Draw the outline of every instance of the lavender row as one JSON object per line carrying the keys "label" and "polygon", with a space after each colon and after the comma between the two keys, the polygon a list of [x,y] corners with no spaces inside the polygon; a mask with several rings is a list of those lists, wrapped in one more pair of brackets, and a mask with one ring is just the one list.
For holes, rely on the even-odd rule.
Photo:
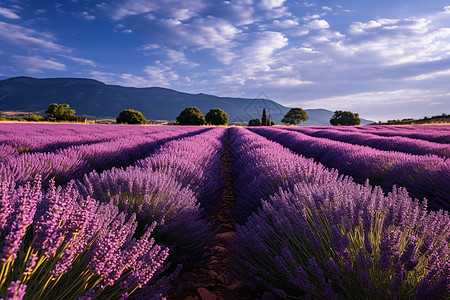
{"label": "lavender row", "polygon": [[86,145],[114,140],[126,137],[146,137],[168,131],[180,130],[172,127],[158,126],[144,126],[138,127],[118,125],[91,125],[69,124],[0,124],[0,132],[1,136],[0,145],[8,146],[16,150],[16,154],[22,153],[51,152],[63,148],[67,148],[71,146]]}
{"label": "lavender row", "polygon": [[[74,146],[51,153],[26,153],[16,156],[7,158],[0,162],[0,179],[12,181],[20,185],[30,180],[37,175],[42,175],[43,186],[48,186],[48,181],[54,177],[57,184],[62,184],[71,179],[79,178],[84,174],[94,170],[100,171],[108,168],[125,166],[147,155],[159,145],[172,139],[180,138],[194,134],[206,130],[190,127],[170,127],[170,130],[164,131],[147,136],[142,136],[136,135],[101,143],[78,146]],[[121,129],[121,127],[111,129]],[[128,131],[123,131],[123,135]]]}
{"label": "lavender row", "polygon": [[157,245],[151,236],[153,228],[159,224],[155,222],[136,239],[134,233],[137,225],[134,214],[119,213],[118,208],[110,202],[102,204],[92,198],[80,196],[70,183],[66,188],[56,188],[52,183],[46,194],[42,192],[39,176],[33,184],[28,183],[15,189],[10,183],[2,182],[0,190],[0,234],[1,254],[0,297],[8,299],[82,299],[112,299],[125,298],[130,295],[140,295],[147,299],[160,299],[167,291],[171,277],[160,277],[169,252],[168,248]]}
{"label": "lavender row", "polygon": [[[237,232],[230,244],[231,254],[230,260],[234,271],[263,299],[284,298],[345,299],[444,299],[449,297],[450,271],[448,244],[450,237],[450,220],[448,212],[427,212],[426,202],[413,201],[404,189],[395,189],[386,196],[380,188],[357,184],[349,178],[342,178],[305,158],[294,154],[280,145],[242,129],[233,129],[233,158],[236,163],[234,170],[234,185],[237,190],[246,190],[248,201],[262,201],[262,208],[250,217],[244,226],[237,226]],[[265,195],[260,190],[261,186],[268,187]],[[280,187],[274,194],[271,185]],[[296,173],[311,175],[315,172],[316,176],[300,176]],[[264,180],[252,178],[251,173]],[[244,207],[244,215],[249,214]],[[240,171],[248,174],[241,176]]]}
{"label": "lavender row", "polygon": [[170,248],[169,260],[175,266],[180,263],[190,266],[205,263],[209,258],[204,256],[205,250],[210,249],[214,244],[215,238],[211,222],[206,221],[205,216],[212,210],[217,208],[217,199],[224,187],[220,177],[222,167],[221,158],[226,129],[216,128],[197,135],[167,142],[151,155],[145,159],[125,169],[114,169],[100,173],[93,172],[85,176],[83,180],[75,183],[81,194],[85,196],[90,196],[104,202],[112,200],[122,211],[135,212],[139,224],[137,232],[143,231],[145,227],[155,221],[157,222],[153,235],[158,243]]}
{"label": "lavender row", "polygon": [[425,126],[415,126],[403,126],[409,128],[413,128],[412,130],[405,129],[402,127],[393,130],[390,126],[371,126],[351,127],[347,127],[345,126],[335,129],[340,130],[354,132],[356,131],[369,132],[376,135],[383,136],[399,136],[430,141],[431,142],[446,144],[450,144],[450,130],[432,130],[434,129],[427,130]]}
{"label": "lavender row", "polygon": [[202,208],[203,208],[209,216],[218,210],[219,205],[216,201],[225,186],[220,177],[223,169],[223,165],[221,158],[224,153],[224,146],[228,131],[224,128],[215,128],[204,133],[180,139],[167,142],[158,149],[150,156],[135,163],[135,166],[143,169],[158,170],[173,177],[187,187],[193,190]]}
{"label": "lavender row", "polygon": [[434,154],[443,157],[450,158],[450,144],[445,144],[435,143],[424,140],[416,139],[400,136],[378,136],[370,131],[364,132],[359,131],[351,132],[349,131],[335,130],[331,128],[317,129],[306,127],[286,127],[287,130],[298,131],[311,136],[330,139],[358,145],[365,145],[376,149],[388,151],[396,151],[418,155]]}
{"label": "lavender row", "polygon": [[354,145],[322,138],[312,137],[299,132],[289,132],[281,129],[263,128],[251,129],[257,133],[276,141],[298,153],[307,157],[313,158],[327,167],[336,169],[342,174],[352,176],[358,183],[363,183],[368,179],[372,185],[380,185],[386,192],[391,190],[394,185],[405,187],[412,197],[421,199],[426,198],[429,202],[429,208],[436,210],[441,209],[450,210],[450,161],[436,156],[419,156],[396,152],[379,150],[364,146]]}
{"label": "lavender row", "polygon": [[0,124],[0,136],[1,134],[0,144],[8,145],[14,148],[18,153],[33,152],[50,152],[60,148],[67,147],[74,145],[104,141],[121,136],[115,131],[111,131],[109,127],[98,125],[90,125],[90,126],[75,124],[15,124]]}
{"label": "lavender row", "polygon": [[269,141],[265,138],[248,130],[237,128],[230,128],[230,141],[231,157],[233,161],[232,170],[232,179],[234,183],[236,202],[234,211],[231,213],[238,223],[244,224],[249,216],[260,208],[262,199],[266,199],[268,196],[276,194],[280,188],[289,188],[294,184],[300,182],[306,182],[312,184],[326,184],[339,180],[339,175],[337,171],[329,171],[322,165],[316,163],[311,159],[300,156],[300,157],[288,149],[275,142]]}

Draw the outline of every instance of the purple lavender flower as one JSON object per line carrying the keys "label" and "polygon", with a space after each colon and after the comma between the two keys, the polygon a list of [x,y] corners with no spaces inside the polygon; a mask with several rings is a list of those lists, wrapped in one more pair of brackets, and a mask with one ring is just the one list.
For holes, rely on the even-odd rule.
{"label": "purple lavender flower", "polygon": [[335,278],[339,278],[341,274],[340,269],[336,262],[334,261],[332,257],[331,256],[328,262],[327,262],[329,270],[330,270],[332,274]]}
{"label": "purple lavender flower", "polygon": [[310,258],[312,259],[309,259],[309,264],[310,270],[314,275],[318,282],[324,287],[326,286],[326,283],[324,275],[323,269],[319,266],[314,258]]}
{"label": "purple lavender flower", "polygon": [[10,283],[10,285],[7,290],[7,294],[5,300],[22,300],[26,293],[27,285],[24,285],[20,282],[22,281],[17,280]]}
{"label": "purple lavender flower", "polygon": [[14,210],[9,218],[9,221],[6,227],[8,234],[4,240],[1,258],[1,262],[11,261],[15,260],[20,246],[22,242],[22,238],[28,227],[32,222],[36,209],[36,205],[40,199],[41,194],[40,189],[40,180],[38,177],[32,186],[28,182],[24,187],[20,187],[15,191],[11,192],[10,201],[14,203]]}
{"label": "purple lavender flower", "polygon": [[372,249],[371,243],[367,232],[365,230],[364,235],[364,243],[365,249],[367,252],[367,253],[371,254],[373,250]]}
{"label": "purple lavender flower", "polygon": [[397,299],[399,296],[401,286],[403,282],[403,277],[404,275],[402,266],[400,261],[398,261],[393,264],[394,272],[394,277],[390,293],[392,299]]}
{"label": "purple lavender flower", "polygon": [[366,271],[367,270],[360,269],[359,272],[359,277],[362,288],[368,291],[369,291],[372,289],[369,277]]}

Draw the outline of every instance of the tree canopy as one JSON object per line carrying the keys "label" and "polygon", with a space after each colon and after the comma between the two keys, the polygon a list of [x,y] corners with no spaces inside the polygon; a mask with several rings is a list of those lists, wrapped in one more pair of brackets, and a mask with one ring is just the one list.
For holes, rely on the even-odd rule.
{"label": "tree canopy", "polygon": [[117,124],[147,124],[147,120],[146,119],[141,112],[136,110],[130,109],[126,109],[122,111],[116,119]]}
{"label": "tree canopy", "polygon": [[228,114],[221,109],[217,108],[212,108],[205,116],[205,120],[207,124],[216,125],[227,125],[229,120],[229,118]]}
{"label": "tree canopy", "polygon": [[261,126],[269,126],[270,124],[268,120],[267,115],[265,108],[263,108],[263,111],[261,121]]}
{"label": "tree canopy", "polygon": [[181,125],[204,125],[206,121],[205,122],[205,118],[201,112],[197,107],[190,107],[185,109],[184,109],[176,119],[178,124]]}
{"label": "tree canopy", "polygon": [[69,104],[63,104],[51,103],[45,112],[49,121],[69,121],[74,119],[75,110],[71,109],[70,110]]}
{"label": "tree canopy", "polygon": [[293,108],[288,111],[284,117],[281,122],[285,124],[292,125],[297,125],[308,120],[309,116],[308,116],[306,111],[301,108]]}
{"label": "tree canopy", "polygon": [[251,119],[248,124],[248,126],[261,126],[261,120],[259,119]]}
{"label": "tree canopy", "polygon": [[342,111],[338,110],[340,111],[335,111],[334,114],[330,120],[330,124],[334,126],[343,126],[360,125],[361,121],[359,117],[358,113],[353,113],[349,111]]}

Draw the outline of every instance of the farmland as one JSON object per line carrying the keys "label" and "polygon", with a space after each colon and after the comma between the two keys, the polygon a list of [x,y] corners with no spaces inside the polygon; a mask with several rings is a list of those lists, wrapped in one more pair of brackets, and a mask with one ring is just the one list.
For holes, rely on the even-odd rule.
{"label": "farmland", "polygon": [[449,253],[450,229],[450,125],[337,127],[248,127],[148,126],[58,124],[0,124],[0,195],[1,257],[0,298],[15,299],[179,299],[199,297],[203,299],[300,299],[307,297],[318,299],[444,299],[449,297],[450,273]]}

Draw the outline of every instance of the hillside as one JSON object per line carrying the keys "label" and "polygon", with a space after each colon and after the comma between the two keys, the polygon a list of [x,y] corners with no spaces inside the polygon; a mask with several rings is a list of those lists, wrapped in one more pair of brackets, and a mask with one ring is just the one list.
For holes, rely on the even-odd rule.
{"label": "hillside", "polygon": [[421,119],[416,119],[412,118],[400,120],[388,120],[387,122],[383,122],[373,123],[373,125],[413,125],[434,124],[450,124],[450,116],[444,113],[441,115],[429,117],[425,117]]}
{"label": "hillside", "polygon": [[[141,111],[148,120],[175,120],[178,115],[185,107],[197,106],[204,114],[212,108],[221,108],[229,114],[231,122],[246,122],[253,118],[260,118],[262,110],[265,107],[272,120],[279,124],[284,115],[290,108],[268,99],[257,99],[222,97],[204,94],[191,94],[160,87],[137,88],[108,85],[96,80],[80,78],[59,78],[39,79],[28,77],[15,77],[0,81],[0,110],[9,111],[26,111],[31,112],[44,111],[51,102],[62,103],[68,103],[77,113],[92,118],[115,118],[124,109],[131,108]],[[327,126],[334,112],[324,109],[306,109],[310,119],[303,125],[318,126]],[[363,125],[373,122],[372,121],[361,119]]]}

